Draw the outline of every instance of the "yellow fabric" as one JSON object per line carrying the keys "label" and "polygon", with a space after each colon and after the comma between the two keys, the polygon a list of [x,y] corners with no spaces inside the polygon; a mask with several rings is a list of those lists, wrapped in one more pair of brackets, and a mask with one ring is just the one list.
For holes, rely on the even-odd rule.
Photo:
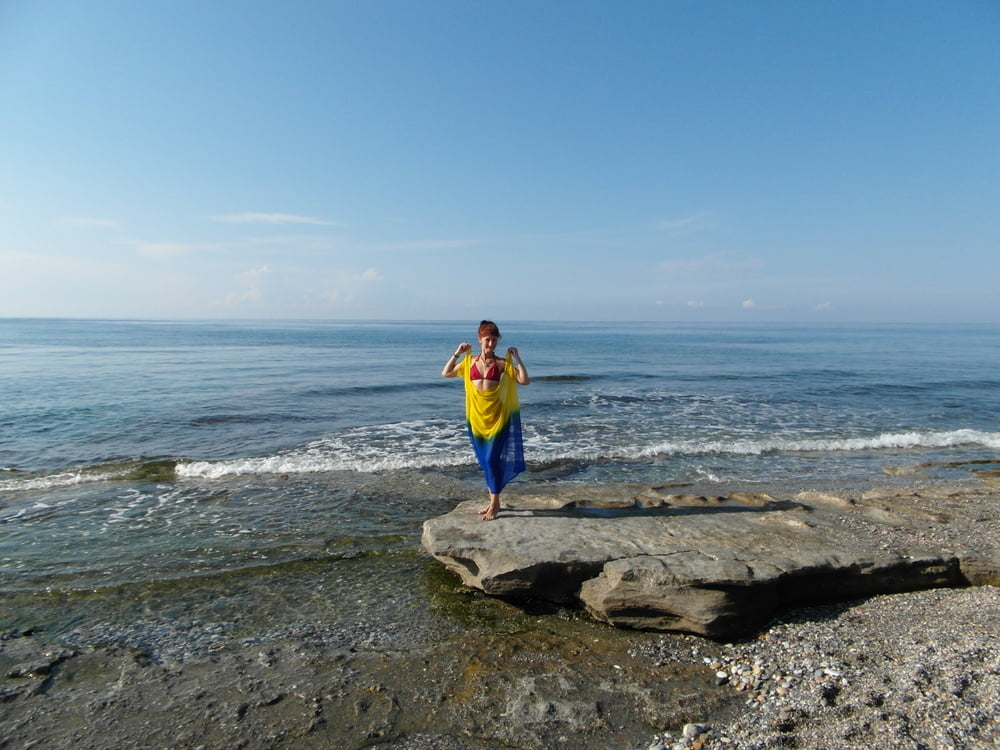
{"label": "yellow fabric", "polygon": [[470,377],[470,371],[473,359],[468,353],[460,363],[460,373],[465,386],[467,420],[474,436],[481,439],[490,439],[507,425],[513,415],[519,413],[519,403],[516,378],[517,374],[510,353],[505,357],[503,374],[498,386],[480,392]]}

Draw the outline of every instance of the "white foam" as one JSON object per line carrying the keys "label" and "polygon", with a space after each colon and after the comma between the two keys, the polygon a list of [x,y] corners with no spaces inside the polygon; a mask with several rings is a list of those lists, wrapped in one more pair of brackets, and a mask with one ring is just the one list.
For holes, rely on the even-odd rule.
{"label": "white foam", "polygon": [[96,472],[74,471],[46,475],[25,477],[12,479],[0,480],[0,491],[16,491],[47,490],[109,480],[114,478],[118,475],[108,472]]}
{"label": "white foam", "polygon": [[[249,475],[321,473],[339,471],[378,472],[405,469],[469,465],[473,460],[465,435],[450,429],[410,423],[354,431],[350,434],[313,442],[302,448],[271,456],[212,462],[204,461],[179,463],[176,470],[180,477],[217,479],[232,476]],[[753,456],[774,453],[818,452],[849,453],[900,449],[945,448],[966,445],[1000,449],[1000,433],[965,429],[956,431],[883,433],[868,437],[838,438],[786,438],[666,441],[637,445],[568,445],[546,436],[537,435],[525,440],[528,460],[637,460],[668,456],[686,457],[712,455]]]}
{"label": "white foam", "polygon": [[785,453],[808,452],[861,452],[898,449],[945,448],[961,446],[980,446],[993,449],[1000,448],[1000,433],[962,429],[953,431],[883,433],[868,437],[838,438],[792,438],[746,439],[703,441],[668,441],[642,446],[624,447],[607,453],[602,457],[633,459],[669,455],[686,456],[712,454],[741,455],[749,456],[780,452]]}
{"label": "white foam", "polygon": [[[184,478],[217,479],[235,476],[324,473],[340,471],[373,472],[468,465],[475,462],[463,427],[440,420],[360,427],[273,455],[214,461],[179,461],[175,475]],[[533,428],[524,434],[528,460],[641,460],[667,456],[688,457],[711,455],[752,456],[768,454],[812,452],[849,453],[889,450],[943,449],[964,446],[1000,449],[1000,433],[975,430],[885,432],[870,436],[817,438],[789,437],[745,437],[704,440],[697,438],[628,443],[617,435],[600,430],[574,441],[561,440],[556,432],[544,434]],[[0,480],[0,491],[46,490],[116,479],[121,474],[95,471],[72,471],[46,475],[9,477]]]}
{"label": "white foam", "polygon": [[175,470],[178,477],[215,479],[230,476],[250,475],[319,473],[339,471],[375,472],[434,466],[454,466],[468,463],[472,458],[464,433],[453,425],[423,421],[357,428],[336,436],[314,441],[300,448],[269,456],[244,458],[217,462],[200,461],[179,463]]}

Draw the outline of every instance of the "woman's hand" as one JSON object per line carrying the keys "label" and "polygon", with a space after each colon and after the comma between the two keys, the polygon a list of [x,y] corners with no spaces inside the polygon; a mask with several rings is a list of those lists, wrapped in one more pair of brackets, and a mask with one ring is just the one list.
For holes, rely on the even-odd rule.
{"label": "woman's hand", "polygon": [[525,366],[516,347],[509,347],[507,351],[508,353],[516,363],[516,380],[519,385],[527,385],[531,383]]}

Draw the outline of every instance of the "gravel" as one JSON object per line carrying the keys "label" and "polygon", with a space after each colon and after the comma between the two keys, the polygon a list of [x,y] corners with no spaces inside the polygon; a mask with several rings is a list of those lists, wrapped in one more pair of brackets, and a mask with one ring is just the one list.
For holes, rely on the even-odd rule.
{"label": "gravel", "polygon": [[[988,587],[930,591],[878,597],[866,601],[797,611],[777,621],[753,639],[729,644],[692,645],[689,658],[701,661],[718,681],[746,698],[740,710],[722,722],[711,718],[653,736],[647,750],[692,750],[722,748],[750,750],[778,747],[840,749],[868,747],[915,750],[1000,748],[1000,588]],[[653,645],[643,657],[664,658]],[[672,652],[676,647],[664,640],[662,650]]]}

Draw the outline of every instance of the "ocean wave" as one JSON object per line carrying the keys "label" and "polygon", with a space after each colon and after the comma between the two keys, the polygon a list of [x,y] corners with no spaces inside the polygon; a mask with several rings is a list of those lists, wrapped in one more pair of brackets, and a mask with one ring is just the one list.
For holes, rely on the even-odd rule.
{"label": "ocean wave", "polygon": [[431,381],[379,384],[343,385],[324,387],[311,387],[299,392],[302,396],[314,398],[325,398],[371,394],[381,395],[394,393],[411,394],[421,391],[437,390],[450,387],[449,383],[437,380]]}
{"label": "ocean wave", "polygon": [[[176,479],[219,479],[238,476],[315,474],[333,472],[373,473],[413,469],[448,468],[475,464],[464,429],[453,421],[437,420],[359,427],[275,454],[218,460],[138,459],[40,475],[5,472],[0,479],[0,491],[48,490],[91,483],[113,481],[170,481]],[[791,436],[705,439],[699,438],[638,442],[623,440],[615,442],[597,428],[590,433],[578,431],[576,441],[569,442],[533,430],[525,433],[525,444],[528,463],[565,460],[580,461],[626,461],[713,456],[750,456],[803,453],[859,453],[900,450],[928,450],[964,447],[1000,450],[1000,433],[972,429],[886,432],[867,436],[835,437],[799,437]]]}
{"label": "ocean wave", "polygon": [[365,457],[346,457],[297,454],[293,452],[286,455],[282,455],[213,462],[205,461],[192,461],[178,464],[177,477],[190,478],[217,479],[236,476],[276,474],[304,474],[342,471],[373,472],[463,465],[469,462],[469,458],[455,455],[453,461],[442,455],[432,456],[388,455]]}
{"label": "ocean wave", "polygon": [[310,421],[311,417],[293,415],[284,412],[275,414],[261,413],[246,414],[242,413],[222,413],[198,416],[190,420],[190,424],[195,427],[232,424],[255,424],[301,422]]}
{"label": "ocean wave", "polygon": [[48,490],[111,480],[121,475],[113,472],[88,469],[65,471],[48,474],[20,476],[0,480],[0,491],[23,491]]}
{"label": "ocean wave", "polygon": [[886,433],[865,437],[815,438],[773,438],[757,440],[749,439],[706,441],[667,441],[646,446],[626,447],[619,452],[610,454],[605,458],[639,458],[669,455],[677,456],[720,455],[748,456],[775,453],[848,453],[889,450],[939,449],[966,446],[977,446],[993,449],[1000,449],[1000,433],[968,429],[938,432],[908,432]]}
{"label": "ocean wave", "polygon": [[551,382],[555,383],[580,382],[589,382],[600,378],[590,375],[544,375],[542,376],[532,376],[532,382]]}
{"label": "ocean wave", "polygon": [[343,471],[372,472],[464,465],[469,462],[471,455],[464,429],[455,423],[441,420],[419,421],[353,428],[337,435],[314,441],[302,447],[267,456],[218,461],[184,461],[176,464],[177,477],[214,479],[232,476],[267,474],[301,474]]}
{"label": "ocean wave", "polygon": [[[304,448],[276,455],[214,462],[196,461],[178,463],[176,473],[179,477],[215,479],[243,475],[322,473],[338,471],[376,472],[410,469],[441,468],[467,465],[473,461],[464,436],[442,427],[434,440],[416,430],[399,425],[392,438],[382,435],[382,447],[366,442],[334,438],[314,442]],[[944,449],[966,445],[1000,450],[1000,433],[964,429],[944,432],[909,432],[887,433],[864,437],[822,438],[785,438],[670,441],[641,445],[606,446],[577,444],[569,447],[543,438],[525,439],[528,462],[562,460],[636,460],[663,457],[696,457],[710,455],[751,456],[782,453],[855,453],[888,450]]]}
{"label": "ocean wave", "polygon": [[48,473],[24,473],[14,470],[9,470],[10,477],[0,479],[0,491],[18,491],[49,490],[108,481],[168,481],[175,478],[174,469],[176,462],[172,459],[151,459],[144,457],[97,464]]}

